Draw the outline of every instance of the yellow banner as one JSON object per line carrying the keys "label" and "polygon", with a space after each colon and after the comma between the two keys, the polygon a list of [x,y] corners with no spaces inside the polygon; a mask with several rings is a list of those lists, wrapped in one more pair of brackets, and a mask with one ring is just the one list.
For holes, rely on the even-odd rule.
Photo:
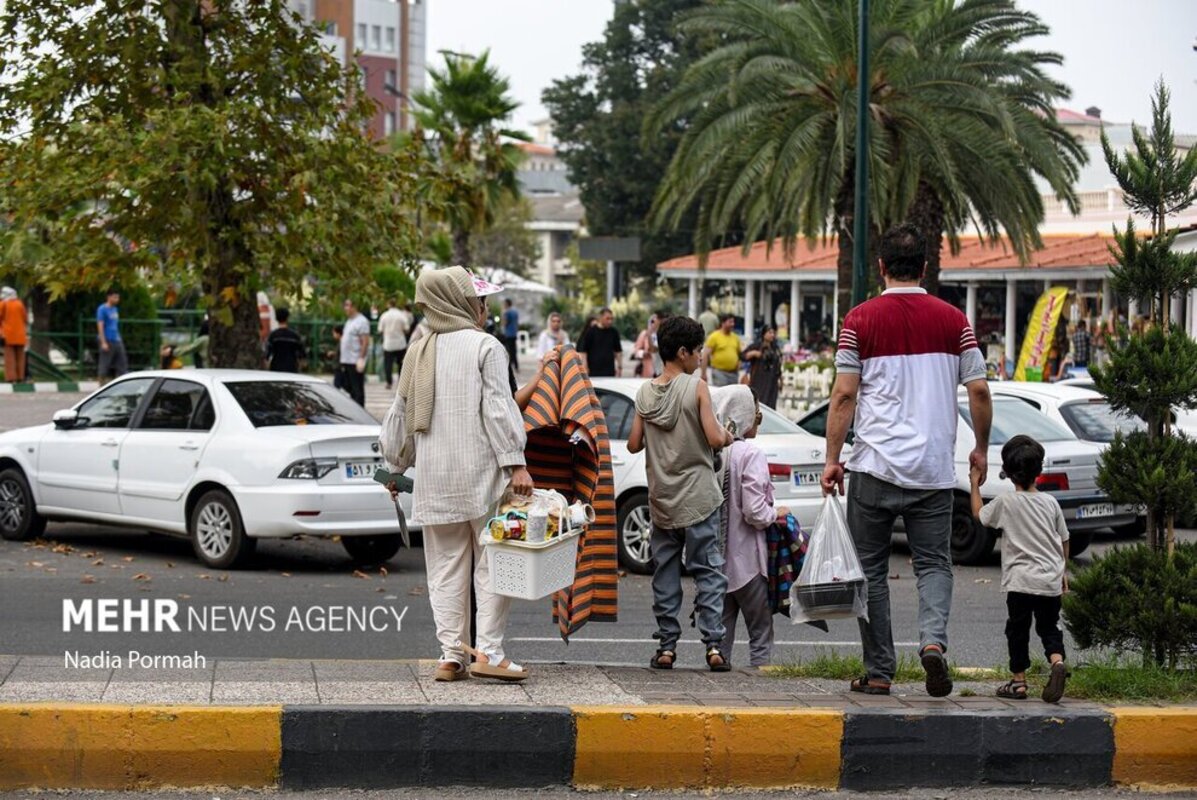
{"label": "yellow banner", "polygon": [[1015,381],[1042,381],[1044,368],[1053,343],[1055,331],[1065,305],[1068,289],[1057,287],[1045,291],[1037,301],[1022,346],[1014,377]]}

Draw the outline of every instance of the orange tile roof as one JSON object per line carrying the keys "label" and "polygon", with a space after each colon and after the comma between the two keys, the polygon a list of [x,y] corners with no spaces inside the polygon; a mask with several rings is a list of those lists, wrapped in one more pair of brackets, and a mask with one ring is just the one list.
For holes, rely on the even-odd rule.
{"label": "orange tile roof", "polygon": [[[1110,266],[1115,262],[1107,247],[1114,242],[1110,234],[1094,233],[1090,234],[1054,234],[1042,236],[1044,246],[1031,254],[1028,263],[1022,264],[1004,239],[996,245],[981,242],[974,236],[962,238],[960,253],[953,255],[945,246],[941,259],[941,269],[961,270],[976,269],[1062,269]],[[827,270],[836,268],[838,245],[833,239],[821,239],[812,247],[805,241],[799,242],[791,258],[786,259],[780,239],[775,241],[771,252],[767,254],[766,242],[755,243],[746,256],[739,246],[712,251],[707,260],[706,269],[714,271],[777,271]],[[689,255],[659,263],[658,268],[664,271],[698,268],[698,257]]]}

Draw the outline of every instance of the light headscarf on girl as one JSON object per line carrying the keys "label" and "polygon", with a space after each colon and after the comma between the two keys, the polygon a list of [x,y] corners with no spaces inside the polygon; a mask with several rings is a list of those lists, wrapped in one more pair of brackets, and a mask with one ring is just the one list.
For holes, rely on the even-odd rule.
{"label": "light headscarf on girl", "polygon": [[755,425],[756,403],[751,388],[741,383],[728,386],[712,388],[710,392],[714,412],[720,425],[726,427],[729,421],[735,422],[735,438],[740,439]]}
{"label": "light headscarf on girl", "polygon": [[405,401],[405,425],[409,434],[427,431],[430,427],[435,397],[436,349],[438,334],[478,328],[477,296],[471,274],[462,266],[453,266],[444,269],[424,271],[417,279],[415,302],[422,310],[430,332],[412,344],[405,358],[399,381],[398,391]]}

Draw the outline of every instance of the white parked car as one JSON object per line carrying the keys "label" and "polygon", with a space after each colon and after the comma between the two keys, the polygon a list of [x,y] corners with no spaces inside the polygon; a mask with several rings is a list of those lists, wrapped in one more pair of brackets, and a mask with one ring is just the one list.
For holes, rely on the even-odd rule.
{"label": "white parked car", "polygon": [[[997,395],[993,399],[993,419],[988,457],[989,471],[980,491],[986,503],[1001,493],[1014,490],[1011,481],[1001,478],[1001,446],[1016,434],[1030,435],[1045,447],[1044,471],[1037,480],[1037,489],[1052,493],[1060,503],[1070,532],[1070,553],[1076,556],[1089,547],[1094,529],[1130,526],[1136,524],[1137,508],[1129,505],[1114,505],[1096,485],[1097,465],[1102,446],[1081,440],[1069,429],[1017,398]],[[959,398],[955,461],[957,482],[953,515],[951,546],[954,562],[968,564],[984,563],[992,551],[998,531],[984,527],[972,517],[968,499],[970,490],[968,456],[974,444],[967,395],[961,388]],[[825,402],[797,422],[806,431],[823,437],[826,431],[827,406]]]}
{"label": "white parked car", "polygon": [[[1178,407],[1173,409],[1175,418],[1174,425],[1175,429],[1193,438],[1197,438],[1197,408]],[[1054,385],[1072,386],[1097,391],[1095,383],[1091,377],[1078,377],[1063,380]]]}
{"label": "white parked car", "polygon": [[393,556],[400,545],[398,518],[389,494],[371,478],[377,464],[380,426],[364,409],[323,381],[305,376],[257,371],[192,370],[131,373],[105,386],[71,408],[55,414],[51,423],[0,434],[0,536],[20,540],[39,535],[48,519],[100,522],[189,536],[197,556],[210,567],[227,568],[244,563],[259,538],[296,535],[339,536],[353,559],[372,564]]}
{"label": "white parked car", "polygon": [[[619,557],[629,571],[646,574],[651,571],[651,522],[648,503],[645,453],[629,454],[626,443],[635,414],[634,405],[635,396],[644,379],[595,378],[592,382],[605,414],[609,432],[617,508]],[[824,463],[825,444],[822,439],[808,434],[778,413],[762,406],[763,422],[754,444],[765,452],[775,492],[775,505],[788,507],[803,527],[812,528],[822,503],[820,481]]]}

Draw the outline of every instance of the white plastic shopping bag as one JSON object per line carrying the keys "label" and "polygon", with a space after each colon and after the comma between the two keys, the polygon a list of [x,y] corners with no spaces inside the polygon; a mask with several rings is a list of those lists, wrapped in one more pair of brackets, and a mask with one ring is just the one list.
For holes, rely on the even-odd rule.
{"label": "white plastic shopping bag", "polygon": [[868,620],[866,580],[848,526],[842,503],[837,495],[829,495],[825,499],[811,535],[803,567],[791,588],[791,621],[796,624],[810,621],[859,617]]}

